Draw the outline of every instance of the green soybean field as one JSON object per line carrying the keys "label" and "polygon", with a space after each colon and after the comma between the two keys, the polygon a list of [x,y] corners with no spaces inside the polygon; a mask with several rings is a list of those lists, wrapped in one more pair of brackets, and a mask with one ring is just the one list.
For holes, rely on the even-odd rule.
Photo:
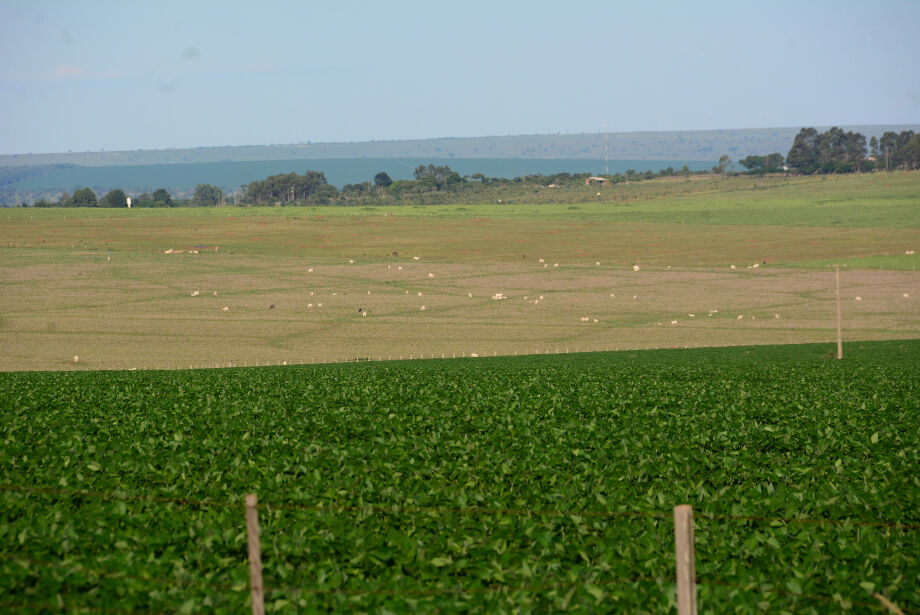
{"label": "green soybean field", "polygon": [[701,613],[769,613],[886,612],[885,600],[907,613],[920,613],[920,341],[850,343],[841,362],[828,344],[175,371],[0,372],[0,609],[25,613],[165,612],[249,613],[250,599],[244,495],[258,494],[266,610],[273,613],[536,612],[676,613],[673,506],[689,503],[694,509],[698,604]]}

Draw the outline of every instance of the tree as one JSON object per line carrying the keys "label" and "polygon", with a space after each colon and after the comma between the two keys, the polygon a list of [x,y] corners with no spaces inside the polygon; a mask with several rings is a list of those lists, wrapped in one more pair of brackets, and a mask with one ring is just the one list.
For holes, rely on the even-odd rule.
{"label": "tree", "polygon": [[371,182],[363,182],[358,184],[345,184],[342,189],[342,195],[363,195],[368,194],[371,190]]}
{"label": "tree", "polygon": [[415,190],[419,192],[427,192],[438,191],[446,189],[454,189],[460,185],[464,181],[461,175],[454,171],[447,165],[441,166],[436,166],[430,163],[428,166],[420,165],[414,170],[414,176],[416,180]]}
{"label": "tree", "polygon": [[378,187],[385,188],[389,187],[393,182],[390,176],[386,172],[382,171],[374,175],[374,185]]}
{"label": "tree", "polygon": [[885,166],[886,170],[890,170],[891,166],[891,161],[892,155],[896,152],[897,148],[898,134],[892,131],[886,131],[879,141],[879,150],[881,154],[885,159]]}
{"label": "tree", "polygon": [[124,191],[120,189],[113,189],[106,193],[99,201],[100,206],[112,208],[127,207],[127,203],[126,201],[127,197]]}
{"label": "tree", "polygon": [[899,148],[899,161],[902,166],[907,169],[916,169],[920,168],[920,133],[912,137],[903,147]]}
{"label": "tree", "polygon": [[322,205],[327,204],[338,197],[338,190],[333,186],[329,184],[324,184],[317,187],[313,192],[311,196],[311,200],[316,203]]}
{"label": "tree", "polygon": [[772,153],[763,157],[763,167],[767,170],[776,172],[782,170],[785,161],[783,156],[779,153]]}
{"label": "tree", "polygon": [[731,166],[732,162],[729,156],[724,154],[720,157],[718,166],[720,173],[724,174],[728,171]]}
{"label": "tree", "polygon": [[94,207],[98,206],[97,198],[93,190],[87,187],[75,190],[68,203],[68,206],[75,207]]}
{"label": "tree", "polygon": [[163,188],[158,188],[151,196],[151,200],[157,202],[161,202],[170,207],[173,203],[172,198],[170,194],[167,190]]}
{"label": "tree", "polygon": [[867,151],[865,135],[848,131],[845,136],[845,150],[844,159],[849,163],[853,165],[857,171],[861,171],[866,158]]}
{"label": "tree", "polygon": [[764,165],[764,161],[762,156],[750,155],[738,161],[738,162],[747,169],[752,170],[756,170],[761,169]]}
{"label": "tree", "polygon": [[786,157],[786,163],[795,170],[807,174],[812,173],[817,169],[819,164],[818,143],[818,133],[816,129],[812,128],[802,128],[795,138],[792,146]]}
{"label": "tree", "polygon": [[871,152],[872,157],[878,157],[878,149],[879,143],[877,137],[872,136],[869,141],[869,145]]}
{"label": "tree", "polygon": [[909,152],[908,148],[914,136],[914,131],[907,130],[898,134],[896,139],[895,150],[892,156],[892,164],[894,168],[911,168],[911,163],[907,156]]}
{"label": "tree", "polygon": [[221,189],[216,186],[208,184],[199,184],[195,189],[193,199],[196,204],[200,206],[213,206],[218,204],[223,198],[223,193]]}

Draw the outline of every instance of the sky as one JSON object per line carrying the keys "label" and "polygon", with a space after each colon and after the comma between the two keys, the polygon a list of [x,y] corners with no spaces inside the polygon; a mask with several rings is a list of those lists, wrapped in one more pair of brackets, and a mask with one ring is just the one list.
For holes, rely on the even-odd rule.
{"label": "sky", "polygon": [[637,1],[401,1],[337,1],[0,0],[0,154],[360,141],[473,136],[601,132],[606,121],[611,132],[920,123],[920,0]]}

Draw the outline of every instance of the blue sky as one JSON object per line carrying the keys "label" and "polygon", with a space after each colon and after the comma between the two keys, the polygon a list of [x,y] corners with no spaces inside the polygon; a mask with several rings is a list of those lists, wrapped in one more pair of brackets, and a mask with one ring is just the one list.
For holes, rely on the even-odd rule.
{"label": "blue sky", "polygon": [[915,124],[920,120],[920,2],[912,0],[692,1],[445,2],[417,1],[255,2],[0,0],[0,154],[76,151],[601,131],[605,121],[612,132],[822,125]]}

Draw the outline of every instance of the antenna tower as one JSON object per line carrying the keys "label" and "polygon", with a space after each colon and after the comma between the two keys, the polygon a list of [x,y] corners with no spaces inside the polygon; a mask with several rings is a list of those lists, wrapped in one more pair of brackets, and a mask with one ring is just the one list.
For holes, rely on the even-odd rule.
{"label": "antenna tower", "polygon": [[608,134],[607,129],[608,125],[607,122],[604,122],[604,129],[605,143],[604,141],[605,149],[605,175],[609,175],[608,160]]}

